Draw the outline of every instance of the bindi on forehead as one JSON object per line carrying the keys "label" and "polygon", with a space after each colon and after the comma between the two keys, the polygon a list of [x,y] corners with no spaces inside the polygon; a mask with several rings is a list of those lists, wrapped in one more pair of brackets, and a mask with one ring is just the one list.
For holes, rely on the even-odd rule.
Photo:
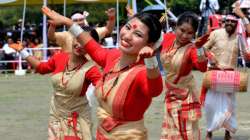
{"label": "bindi on forehead", "polygon": [[136,20],[132,20],[130,23],[130,24],[133,29],[137,29],[140,25],[140,22]]}
{"label": "bindi on forehead", "polygon": [[133,24],[131,25],[133,29],[135,29],[139,26],[137,24]]}

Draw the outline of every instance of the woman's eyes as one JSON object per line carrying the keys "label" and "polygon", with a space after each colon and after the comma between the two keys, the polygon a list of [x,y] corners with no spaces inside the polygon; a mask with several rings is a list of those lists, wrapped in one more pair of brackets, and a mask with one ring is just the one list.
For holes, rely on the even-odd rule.
{"label": "woman's eyes", "polygon": [[139,33],[135,33],[136,36],[141,37],[143,36]]}
{"label": "woman's eyes", "polygon": [[[140,33],[139,32],[135,32],[134,34],[139,37],[140,37],[144,36]],[[125,25],[125,28],[128,30],[132,29],[131,28],[131,26],[129,25]]]}
{"label": "woman's eyes", "polygon": [[181,29],[179,30],[183,33],[189,34],[187,35],[192,35],[194,33],[192,32],[186,32],[186,30],[185,29]]}
{"label": "woman's eyes", "polygon": [[128,25],[125,25],[126,29],[130,30],[132,28]]}
{"label": "woman's eyes", "polygon": [[183,29],[179,29],[182,31],[180,32],[185,32],[185,30]]}

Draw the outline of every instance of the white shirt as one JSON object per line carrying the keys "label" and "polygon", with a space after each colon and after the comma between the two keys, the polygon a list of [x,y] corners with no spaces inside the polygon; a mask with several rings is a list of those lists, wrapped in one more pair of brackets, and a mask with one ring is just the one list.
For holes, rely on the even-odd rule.
{"label": "white shirt", "polygon": [[12,48],[11,49],[7,43],[5,44],[4,45],[2,49],[4,50],[5,54],[9,54],[17,52]]}

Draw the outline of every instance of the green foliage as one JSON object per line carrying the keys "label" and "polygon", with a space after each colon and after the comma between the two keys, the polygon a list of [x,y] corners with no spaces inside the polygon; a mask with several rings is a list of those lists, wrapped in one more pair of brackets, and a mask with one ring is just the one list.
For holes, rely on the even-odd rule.
{"label": "green foliage", "polygon": [[[88,11],[90,14],[87,19],[90,23],[94,23],[105,22],[107,19],[105,12],[108,8],[114,7],[115,9],[116,5],[111,3],[107,4],[101,3],[103,4],[83,4],[67,5],[66,10],[67,8],[66,14],[67,12],[66,16],[70,17],[72,12],[77,11]],[[1,7],[0,14],[0,27],[2,22],[2,26],[6,28],[17,23],[18,19],[22,18],[23,9],[22,5],[17,7]],[[42,14],[40,10],[41,6],[37,6],[29,5],[27,7],[26,14],[26,18],[25,23],[34,23],[38,25],[42,20]],[[63,14],[63,5],[49,5],[52,9],[62,14]],[[122,4],[120,5],[124,10],[125,5],[126,4]]]}
{"label": "green foliage", "polygon": [[22,9],[19,7],[16,8],[11,8],[13,9],[7,8],[1,8],[0,13],[0,23],[1,21],[4,27],[4,25],[7,26],[12,25],[17,23],[15,22],[17,22],[20,17],[21,19],[22,13]]}
{"label": "green foliage", "polygon": [[199,11],[199,0],[171,0],[169,1],[168,2],[168,6],[172,12],[176,14],[177,15],[178,15],[186,11],[193,11],[197,13],[198,15]]}
{"label": "green foliage", "polygon": [[[105,10],[112,7],[116,7],[116,5],[111,3],[106,4],[104,3],[100,4],[90,3],[88,4],[83,4],[67,5],[67,16],[69,17],[73,11],[79,10],[83,11],[87,11],[91,14],[90,15],[87,19],[90,23],[100,23],[98,22],[104,23],[107,19],[106,15],[105,14]],[[18,19],[22,18],[23,9],[22,5],[18,7],[1,7],[0,14],[0,28],[2,27],[6,28],[17,23]],[[179,15],[179,14],[184,12],[185,11],[193,11],[198,14],[200,14],[199,8],[200,0],[167,0],[167,4],[170,9],[175,15]],[[28,5],[27,7],[26,16],[26,23],[32,23],[39,24],[42,20],[42,15],[40,11],[41,6],[33,6]],[[224,11],[222,10],[232,11],[231,5],[236,0],[219,0],[220,6],[220,13]],[[125,9],[126,4],[124,4],[126,3],[120,4],[120,19],[122,20],[126,19],[126,13],[124,9]],[[50,5],[48,6],[62,14],[63,12],[63,5]],[[138,1],[137,6],[138,4],[138,9],[139,11],[146,7],[149,4],[145,1]],[[156,4],[157,3],[153,0],[147,0],[154,4]],[[164,2],[163,0],[160,1]]]}

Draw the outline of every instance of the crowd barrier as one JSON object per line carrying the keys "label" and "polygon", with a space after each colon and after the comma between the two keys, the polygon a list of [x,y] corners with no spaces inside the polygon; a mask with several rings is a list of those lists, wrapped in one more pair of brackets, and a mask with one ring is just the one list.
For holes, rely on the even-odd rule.
{"label": "crowd barrier", "polygon": [[[26,72],[27,70],[27,68],[19,67],[20,64],[24,64],[27,63],[26,60],[19,59],[18,56],[19,56],[17,52],[16,54],[16,60],[0,60],[0,66],[6,65],[9,63],[11,63],[13,65],[13,69],[2,68],[0,67],[0,73],[2,73],[15,72],[17,76],[18,74],[19,76],[18,71],[22,73],[20,75],[23,75],[23,72]],[[62,48],[58,47],[50,47],[46,48],[27,48],[28,51],[32,54],[33,51],[38,50],[48,50],[46,51],[53,50],[59,50]],[[108,46],[103,46],[103,47],[108,49],[117,47],[113,45],[106,45]],[[49,57],[50,56],[44,58],[48,58],[40,61],[44,62],[48,62],[47,61]],[[4,53],[3,49],[0,49],[0,53]]]}
{"label": "crowd barrier", "polygon": [[[19,59],[18,55],[19,56],[18,52],[17,54],[16,52],[16,59],[14,60],[0,60],[0,66],[2,66],[1,68],[0,71],[1,73],[14,72],[17,70],[21,70],[19,69],[26,71],[27,69],[28,68],[23,68],[18,65],[21,64],[27,63],[26,60]],[[27,48],[28,52],[32,54],[33,54],[33,51],[38,50],[48,50],[46,51],[53,50],[59,50],[62,48],[58,47],[49,47],[47,48]],[[12,69],[10,69],[3,67],[3,66],[8,64],[9,63],[11,63],[13,65]],[[0,53],[4,53],[3,49],[0,49]],[[40,61],[45,62],[49,59],[44,59],[46,60],[42,60]],[[48,57],[50,56],[46,57],[44,58],[50,58]],[[43,52],[42,53],[43,55]]]}

